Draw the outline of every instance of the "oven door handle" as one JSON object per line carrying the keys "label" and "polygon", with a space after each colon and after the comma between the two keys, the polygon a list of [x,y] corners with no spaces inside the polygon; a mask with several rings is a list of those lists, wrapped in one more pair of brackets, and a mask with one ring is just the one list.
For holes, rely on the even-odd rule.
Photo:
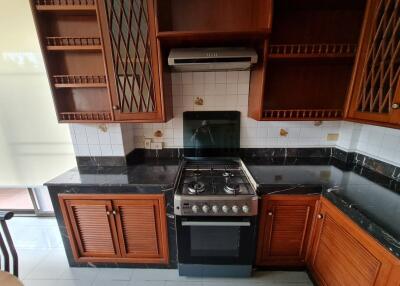
{"label": "oven door handle", "polygon": [[182,226],[240,226],[249,227],[251,226],[250,222],[236,222],[218,221],[213,221],[215,222],[209,221],[182,221]]}

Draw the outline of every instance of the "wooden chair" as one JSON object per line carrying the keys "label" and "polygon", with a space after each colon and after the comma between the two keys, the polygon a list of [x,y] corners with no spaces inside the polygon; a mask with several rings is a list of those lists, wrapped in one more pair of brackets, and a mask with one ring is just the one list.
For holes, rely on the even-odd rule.
{"label": "wooden chair", "polygon": [[[0,285],[5,286],[19,286],[23,285],[18,279],[18,258],[17,253],[15,248],[9,231],[7,225],[6,221],[12,218],[14,215],[12,212],[0,211],[0,223],[1,227],[0,238],[0,251],[4,261],[4,265],[0,264]],[[12,259],[12,271],[10,271],[10,255]]]}

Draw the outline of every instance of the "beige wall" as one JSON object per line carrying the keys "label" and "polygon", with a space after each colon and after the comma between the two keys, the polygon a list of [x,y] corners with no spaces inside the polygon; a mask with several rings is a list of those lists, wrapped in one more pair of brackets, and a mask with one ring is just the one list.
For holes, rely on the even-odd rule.
{"label": "beige wall", "polygon": [[12,1],[0,0],[3,4],[0,10],[0,142],[0,186],[26,185],[28,186],[39,185],[75,165],[74,155],[67,125],[61,125],[57,123],[49,86],[30,9],[28,0],[16,0]]}

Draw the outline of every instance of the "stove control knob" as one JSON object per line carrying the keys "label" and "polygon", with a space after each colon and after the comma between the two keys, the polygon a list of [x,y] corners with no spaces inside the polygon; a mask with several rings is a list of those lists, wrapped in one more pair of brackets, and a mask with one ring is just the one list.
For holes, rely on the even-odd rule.
{"label": "stove control knob", "polygon": [[238,213],[239,211],[239,207],[235,205],[233,207],[232,205],[232,210],[234,213]]}
{"label": "stove control knob", "polygon": [[242,211],[245,213],[248,213],[250,209],[249,208],[247,205],[243,205],[242,207]]}
{"label": "stove control knob", "polygon": [[212,210],[214,213],[218,213],[219,209],[220,208],[216,205],[213,205],[212,208]]}
{"label": "stove control knob", "polygon": [[192,207],[192,211],[195,213],[197,213],[199,211],[199,207],[197,205],[193,205]]}
{"label": "stove control knob", "polygon": [[207,205],[203,205],[202,208],[203,212],[206,213],[209,211],[209,206]]}
{"label": "stove control knob", "polygon": [[225,205],[221,207],[223,208],[222,209],[224,213],[228,213],[229,209],[229,207]]}

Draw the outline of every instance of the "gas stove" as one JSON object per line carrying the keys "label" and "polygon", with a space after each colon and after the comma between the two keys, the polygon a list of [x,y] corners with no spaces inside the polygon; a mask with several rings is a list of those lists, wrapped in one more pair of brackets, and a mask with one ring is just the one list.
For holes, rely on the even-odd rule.
{"label": "gas stove", "polygon": [[240,145],[240,113],[236,111],[214,111],[192,112],[183,112],[183,125],[184,159],[177,179],[174,200],[174,208],[177,236],[179,274],[186,276],[225,276],[246,277],[251,275],[255,249],[258,198],[255,191],[257,185],[240,159],[236,158]]}
{"label": "gas stove", "polygon": [[186,159],[183,163],[182,169],[174,199],[175,214],[183,216],[253,216],[257,214],[257,196],[255,191],[256,185],[253,179],[240,159],[227,159],[203,158],[194,160]]}

